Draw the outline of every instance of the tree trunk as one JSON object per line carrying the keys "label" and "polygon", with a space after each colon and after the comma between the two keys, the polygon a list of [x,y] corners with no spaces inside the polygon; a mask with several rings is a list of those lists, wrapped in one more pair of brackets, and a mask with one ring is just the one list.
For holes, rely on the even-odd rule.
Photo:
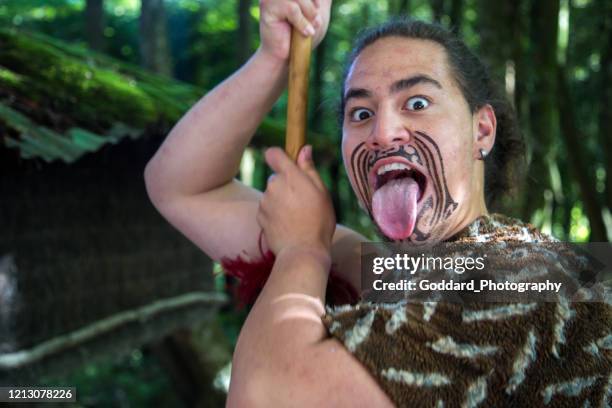
{"label": "tree trunk", "polygon": [[441,22],[442,17],[444,14],[444,0],[431,0],[430,3],[433,17],[433,21],[437,22]]}
{"label": "tree trunk", "polygon": [[361,26],[365,27],[369,26],[370,16],[370,8],[367,4],[361,7],[361,20],[363,25]]}
{"label": "tree trunk", "polygon": [[104,51],[104,28],[105,24],[104,5],[104,0],[87,0],[86,3],[84,15],[85,29],[85,37],[90,48],[97,51]]}
{"label": "tree trunk", "polygon": [[479,48],[480,54],[488,66],[493,77],[498,83],[503,84],[505,79],[506,67],[507,61],[511,59],[512,26],[506,23],[511,15],[512,2],[500,3],[483,0],[479,0],[477,3],[478,24],[480,33],[480,41]]}
{"label": "tree trunk", "polygon": [[[515,59],[522,58],[522,53],[515,49],[521,46],[522,41],[515,40],[513,24],[517,22],[512,18],[517,12],[518,5],[514,2],[493,2],[485,0],[477,0],[476,5],[477,19],[476,23],[480,33],[479,54],[489,69],[489,73],[495,82],[501,89],[506,88],[508,100],[515,96],[515,87],[508,87],[506,83],[508,77],[512,74],[510,71],[516,66]],[[522,203],[519,196],[509,195],[503,200],[495,200],[489,210],[506,213],[521,218],[520,208]],[[521,192],[523,184],[518,176],[523,174],[517,168],[517,185],[511,186]],[[501,144],[501,139],[497,139],[497,146],[492,149],[498,149]]]}
{"label": "tree trunk", "polygon": [[236,48],[238,65],[242,65],[250,57],[251,53],[252,34],[251,27],[251,21],[252,21],[250,13],[251,0],[239,0],[237,9],[238,19],[238,25],[237,46]]}
{"label": "tree trunk", "polygon": [[449,16],[450,18],[450,24],[453,31],[458,35],[461,31],[461,26],[463,18],[463,0],[451,0],[450,12]]}
{"label": "tree trunk", "polygon": [[586,136],[581,132],[575,118],[573,109],[572,108],[573,104],[565,72],[562,68],[559,68],[557,76],[559,95],[559,108],[561,129],[561,133],[565,141],[569,157],[568,162],[579,187],[581,194],[581,198],[589,221],[591,232],[590,241],[607,241],[606,229],[593,181],[595,177],[588,170],[587,162],[584,157],[581,141],[586,140]]}
{"label": "tree trunk", "polygon": [[[527,49],[525,45],[528,40],[528,14],[526,10],[527,2],[524,0],[518,0],[510,3],[509,8],[508,20],[510,23],[509,31],[512,39],[510,42],[511,49],[509,54],[514,72],[514,86],[507,95],[513,104],[518,119],[519,127],[524,139],[529,139],[529,129],[527,125],[530,123],[528,96],[528,82],[531,76],[532,68],[527,53]],[[524,194],[520,194],[512,200],[512,203],[507,212],[516,217],[522,217],[521,213]],[[517,190],[523,192],[528,186],[524,179],[528,172],[518,173],[522,178],[519,180]]]}
{"label": "tree trunk", "polygon": [[391,16],[406,16],[410,15],[410,0],[388,0],[388,14]]}
{"label": "tree trunk", "polygon": [[526,54],[527,50],[523,44],[526,42],[525,33],[528,32],[526,13],[524,9],[525,1],[518,0],[513,2],[509,12],[509,20],[511,24],[510,32],[513,39],[511,49],[511,58],[514,64],[515,78],[515,83],[513,95],[509,95],[516,111],[520,123],[525,124],[529,123],[528,108],[526,101],[525,95],[527,95],[527,82],[530,76],[530,64]]}
{"label": "tree trunk", "polygon": [[549,163],[555,160],[552,148],[557,122],[556,118],[557,112],[557,49],[559,0],[541,0],[532,3],[531,16],[531,27],[530,34],[532,47],[531,58],[533,66],[537,67],[537,72],[534,77],[530,108],[530,131],[528,143],[531,153],[526,199],[523,210],[523,218],[529,219],[535,210],[544,206],[544,192],[550,189]]}
{"label": "tree trunk", "polygon": [[612,114],[611,110],[612,104],[612,2],[606,1],[602,11],[605,17],[602,47],[600,67],[600,84],[601,96],[600,109],[598,121],[599,142],[601,146],[605,146],[605,153],[604,158],[606,178],[605,201],[606,208],[612,209],[612,144],[610,141],[610,133],[612,130]]}
{"label": "tree trunk", "polygon": [[411,7],[410,0],[399,0],[398,2],[398,6],[397,11],[398,9],[398,14],[403,15],[410,15],[411,9]]}
{"label": "tree trunk", "polygon": [[172,72],[172,66],[170,50],[167,32],[167,25],[164,4],[164,0],[141,0],[140,31],[140,48],[142,65],[146,68],[156,73],[171,76]]}

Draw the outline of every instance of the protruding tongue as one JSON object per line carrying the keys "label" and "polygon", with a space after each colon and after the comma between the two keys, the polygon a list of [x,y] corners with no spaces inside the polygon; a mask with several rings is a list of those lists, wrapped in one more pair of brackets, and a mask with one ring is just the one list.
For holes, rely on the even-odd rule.
{"label": "protruding tongue", "polygon": [[408,238],[413,232],[416,220],[417,212],[417,200],[419,192],[419,186],[413,178],[407,177],[402,178],[391,180],[375,191],[372,202],[374,218],[379,227],[386,236],[394,240],[400,240]]}

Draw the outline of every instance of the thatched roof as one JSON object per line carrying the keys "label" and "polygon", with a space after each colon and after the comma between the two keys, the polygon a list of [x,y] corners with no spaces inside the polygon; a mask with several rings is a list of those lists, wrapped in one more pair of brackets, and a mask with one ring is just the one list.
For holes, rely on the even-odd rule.
{"label": "thatched roof", "polygon": [[[137,138],[149,133],[164,134],[206,91],[184,83],[150,73],[142,69],[94,52],[39,34],[0,28],[0,133],[6,147],[18,149],[23,159],[38,158],[48,162],[59,160],[71,163],[86,153],[96,151],[106,144],[115,143],[126,137]],[[285,131],[283,123],[265,118],[253,143],[260,145],[282,145]],[[334,150],[329,141],[319,135],[311,134],[309,138],[317,148],[329,151]]]}

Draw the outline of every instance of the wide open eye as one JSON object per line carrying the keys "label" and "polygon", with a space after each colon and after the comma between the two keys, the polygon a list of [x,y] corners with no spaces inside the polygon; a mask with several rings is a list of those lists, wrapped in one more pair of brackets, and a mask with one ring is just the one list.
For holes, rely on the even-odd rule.
{"label": "wide open eye", "polygon": [[373,116],[373,112],[368,109],[364,108],[358,108],[351,111],[350,116],[350,120],[354,122],[358,122],[363,121]]}
{"label": "wide open eye", "polygon": [[429,106],[430,103],[426,98],[418,96],[416,96],[409,99],[406,104],[407,109],[414,111],[417,111],[425,109]]}

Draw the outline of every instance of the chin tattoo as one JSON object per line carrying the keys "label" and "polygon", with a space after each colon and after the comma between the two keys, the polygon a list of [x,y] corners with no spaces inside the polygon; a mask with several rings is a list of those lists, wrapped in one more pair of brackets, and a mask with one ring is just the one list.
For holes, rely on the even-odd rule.
{"label": "chin tattoo", "polygon": [[[365,142],[359,144],[351,154],[349,164],[353,176],[356,194],[364,205],[371,219],[374,220],[372,205],[372,197],[374,192],[368,181],[368,176],[376,163],[380,160],[398,156],[415,165],[415,170],[423,172],[427,182],[427,186],[420,201],[415,227],[407,241],[423,242],[437,237],[443,231],[438,232],[443,223],[448,219],[457,208],[458,204],[452,197],[449,191],[446,176],[443,159],[438,146],[432,138],[423,132],[416,132],[411,143],[382,150],[372,151],[367,148]],[[379,231],[386,240],[393,241],[383,233],[375,222]]]}

